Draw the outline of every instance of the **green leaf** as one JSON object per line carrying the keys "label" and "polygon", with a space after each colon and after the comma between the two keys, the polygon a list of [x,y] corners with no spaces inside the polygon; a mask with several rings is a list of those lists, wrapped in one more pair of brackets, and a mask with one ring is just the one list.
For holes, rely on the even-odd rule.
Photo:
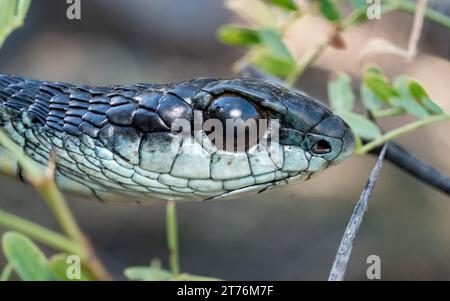
{"label": "green leaf", "polygon": [[355,9],[351,14],[351,15],[346,18],[344,26],[347,30],[351,28],[355,27],[368,20],[367,17],[367,10],[366,6],[361,8]]}
{"label": "green leaf", "polygon": [[334,2],[333,0],[319,0],[319,6],[321,14],[330,21],[332,22],[336,22],[341,20],[342,18],[338,8]]}
{"label": "green leaf", "polygon": [[7,0],[8,4],[7,3],[6,14],[6,22],[13,25],[16,14],[15,15],[16,8],[16,4],[17,6],[16,0]]}
{"label": "green leaf", "polygon": [[361,100],[365,108],[371,111],[376,111],[382,108],[382,103],[381,99],[374,94],[371,89],[368,88],[366,84],[362,83],[361,84],[360,90]]}
{"label": "green leaf", "polygon": [[420,100],[422,105],[430,114],[435,115],[440,115],[445,113],[443,109],[440,107],[434,102],[429,98],[423,98]]}
{"label": "green leaf", "polygon": [[22,279],[26,281],[40,281],[53,280],[54,278],[53,274],[46,256],[42,252],[30,239],[23,235],[15,232],[6,232],[2,238],[2,247],[6,257],[13,266],[15,271],[20,277]]}
{"label": "green leaf", "polygon": [[381,68],[377,66],[372,66],[368,67],[365,71],[365,74],[373,73],[375,74],[384,75],[384,74]]}
{"label": "green leaf", "polygon": [[27,14],[31,4],[31,0],[19,0],[19,2],[17,8],[17,14],[19,18],[23,21],[25,18]]}
{"label": "green leaf", "polygon": [[275,6],[277,6],[290,11],[296,11],[299,9],[293,0],[265,0],[266,2]]}
{"label": "green leaf", "polygon": [[409,97],[405,95],[401,95],[401,96],[392,97],[390,100],[390,104],[394,107],[398,108],[402,108],[410,115],[420,118],[425,118],[429,115],[427,111],[423,108],[416,102]]}
{"label": "green leaf", "polygon": [[283,42],[280,34],[272,29],[267,28],[260,31],[259,35],[261,42],[261,48],[255,51],[254,55],[252,56],[251,61],[260,68],[269,73],[276,76],[285,76],[293,71],[296,67],[296,63],[289,51]]}
{"label": "green leaf", "polygon": [[430,114],[437,115],[442,114],[445,112],[440,107],[429,98],[428,94],[422,86],[417,81],[411,80],[408,84],[408,89],[411,94],[415,99],[421,103],[422,107],[426,109]]}
{"label": "green leaf", "polygon": [[231,25],[227,25],[220,28],[218,32],[218,39],[222,42],[229,45],[234,46],[249,46],[254,45],[260,43],[260,39],[258,31]]}
{"label": "green leaf", "polygon": [[355,134],[362,138],[372,140],[377,138],[381,136],[381,132],[377,125],[375,124],[364,116],[356,113],[351,112],[347,112],[336,112],[336,114],[345,120],[353,130]]}
{"label": "green leaf", "polygon": [[31,3],[31,0],[1,0],[0,3],[0,48],[4,42],[12,32],[23,24],[27,12]]}
{"label": "green leaf", "polygon": [[9,3],[9,1],[0,1],[0,32],[4,30],[3,29],[5,26],[7,19],[6,21],[7,11],[7,6]]}
{"label": "green leaf", "polygon": [[282,77],[286,76],[295,70],[296,66],[295,62],[291,60],[279,57],[274,55],[265,49],[261,49],[255,52],[251,59],[251,62],[261,69],[273,75]]}
{"label": "green leaf", "polygon": [[363,78],[363,82],[372,90],[372,92],[382,100],[388,102],[389,98],[392,97],[399,96],[399,94],[391,85],[385,76],[381,74],[375,72],[369,71],[371,72],[366,72]]}
{"label": "green leaf", "polygon": [[389,98],[389,103],[394,107],[398,107],[402,108],[409,114],[416,117],[421,118],[425,118],[429,115],[427,111],[413,98],[408,89],[408,84],[409,80],[403,76],[398,76],[394,81],[394,86],[400,94],[397,96]]}
{"label": "green leaf", "polygon": [[425,97],[429,98],[428,94],[422,86],[418,82],[414,80],[410,80],[408,83],[408,89],[413,96],[419,99],[423,98],[421,97]]}
{"label": "green leaf", "polygon": [[270,28],[267,28],[260,30],[259,35],[261,42],[270,53],[274,56],[287,60],[293,60],[292,56],[284,43],[280,34],[276,31]]}
{"label": "green leaf", "polygon": [[68,262],[69,254],[56,254],[50,258],[50,265],[53,272],[57,279],[61,281],[94,281],[97,279],[87,271],[88,270],[82,266],[84,265],[80,263],[80,279],[69,279],[67,275],[72,267],[73,262]]}
{"label": "green leaf", "polygon": [[329,81],[328,86],[328,93],[331,106],[333,111],[352,111],[354,104],[354,96],[351,85],[351,78],[348,74],[340,72],[342,73],[338,73],[336,80]]}
{"label": "green leaf", "polygon": [[165,281],[170,280],[172,276],[171,272],[157,267],[129,267],[124,271],[124,275],[130,280],[137,281]]}

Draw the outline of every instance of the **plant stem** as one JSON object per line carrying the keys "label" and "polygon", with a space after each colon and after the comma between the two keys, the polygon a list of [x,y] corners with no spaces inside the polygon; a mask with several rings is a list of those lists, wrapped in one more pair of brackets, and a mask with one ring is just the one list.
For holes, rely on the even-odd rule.
{"label": "plant stem", "polygon": [[13,264],[10,262],[8,262],[4,268],[0,276],[0,282],[7,281],[10,277],[13,271]]}
{"label": "plant stem", "polygon": [[74,217],[70,210],[61,193],[58,189],[53,181],[49,181],[47,185],[43,185],[40,187],[36,187],[39,193],[47,205],[57,221],[63,231],[68,237],[77,242],[84,242],[84,236],[76,222]]}
{"label": "plant stem", "polygon": [[[44,169],[25,155],[22,149],[9,138],[4,132],[0,130],[0,143],[5,149],[13,154],[23,169],[28,180],[32,183],[44,200],[54,215],[58,223],[64,232],[69,237],[75,241],[80,242],[84,241],[83,236],[61,193],[57,188],[55,183],[53,180],[53,169],[48,167]],[[55,165],[52,162],[51,165]]]}
{"label": "plant stem", "polygon": [[400,115],[404,113],[404,109],[400,108],[390,108],[382,110],[374,111],[372,113],[375,118],[380,118],[396,116]]}
{"label": "plant stem", "polygon": [[0,210],[0,225],[7,228],[20,232],[28,236],[33,239],[53,248],[60,251],[80,255],[81,257],[85,257],[83,249],[75,242],[58,233],[34,223],[27,220],[6,212]]}
{"label": "plant stem", "polygon": [[16,144],[4,133],[0,129],[0,143],[5,149],[13,154],[23,169],[25,175],[41,196],[49,208],[61,228],[65,234],[82,248],[85,262],[94,276],[101,280],[107,280],[111,279],[95,253],[90,242],[86,238],[83,234],[69,208],[62,194],[57,187],[54,181],[54,176],[55,164],[51,158],[48,166],[44,168],[26,156],[21,148]]}
{"label": "plant stem", "polygon": [[410,123],[404,126],[391,131],[376,139],[366,144],[360,148],[356,150],[356,154],[365,154],[387,142],[399,136],[413,131],[419,128],[438,122],[446,120],[450,120],[450,114],[441,114],[443,115],[438,115],[430,117]]}
{"label": "plant stem", "polygon": [[368,204],[377,180],[379,177],[382,166],[382,163],[385,156],[388,144],[386,144],[383,148],[373,169],[370,175],[366,185],[356,205],[348,223],[340,244],[338,248],[328,280],[331,281],[343,281],[351,254],[354,243],[365,213],[368,208]]}
{"label": "plant stem", "polygon": [[166,211],[167,216],[166,217],[166,222],[167,240],[169,252],[169,258],[170,268],[173,275],[177,275],[180,273],[179,260],[178,242],[177,219],[175,205],[174,201],[168,201]]}
{"label": "plant stem", "polygon": [[414,20],[412,28],[410,35],[407,51],[408,56],[407,57],[408,60],[412,60],[417,54],[418,45],[421,35],[425,16],[428,0],[420,0],[417,2],[416,9],[414,15]]}
{"label": "plant stem", "polygon": [[95,277],[100,280],[110,280],[111,278],[101,263],[94,250],[89,240],[87,240],[78,225],[63,196],[57,187],[54,181],[48,181],[46,184],[36,188],[42,197],[65,234],[81,246],[82,246],[85,254],[84,259],[87,265]]}
{"label": "plant stem", "polygon": [[[425,15],[426,19],[430,20],[445,27],[450,29],[450,17],[449,17],[442,13],[433,9],[427,8],[425,12]],[[402,0],[397,2],[397,9],[412,13],[416,12],[416,4],[406,0]]]}
{"label": "plant stem", "polygon": [[286,77],[285,82],[291,86],[294,86],[303,73],[310,67],[323,52],[329,44],[329,38],[321,42],[307,51],[298,63],[296,67],[293,72],[292,72]]}

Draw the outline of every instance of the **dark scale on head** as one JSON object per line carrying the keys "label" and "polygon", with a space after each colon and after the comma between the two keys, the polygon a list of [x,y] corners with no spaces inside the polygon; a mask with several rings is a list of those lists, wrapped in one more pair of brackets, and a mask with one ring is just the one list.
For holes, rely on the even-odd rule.
{"label": "dark scale on head", "polygon": [[191,106],[182,99],[177,96],[171,94],[167,94],[161,98],[156,112],[157,112],[166,125],[172,125],[177,119],[181,119],[189,121],[193,120],[192,119],[192,110]]}

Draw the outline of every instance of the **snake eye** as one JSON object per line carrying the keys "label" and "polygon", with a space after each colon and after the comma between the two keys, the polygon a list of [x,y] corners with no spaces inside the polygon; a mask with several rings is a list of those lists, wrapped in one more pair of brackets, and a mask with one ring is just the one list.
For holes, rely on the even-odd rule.
{"label": "snake eye", "polygon": [[228,95],[216,99],[212,103],[208,109],[207,117],[217,119],[221,121],[225,124],[227,119],[235,120],[240,119],[246,121],[252,119],[257,120],[261,118],[261,114],[254,105],[245,99],[241,97],[232,95]]}
{"label": "snake eye", "polygon": [[266,114],[262,112],[250,101],[240,96],[230,94],[216,98],[210,105],[205,114],[205,129],[211,140],[212,127],[215,132],[213,136],[214,142],[217,148],[229,151],[243,151],[247,150],[252,146],[258,143],[259,139],[265,133],[259,133],[260,120],[266,117]]}
{"label": "snake eye", "polygon": [[332,150],[332,148],[329,142],[325,140],[318,140],[314,145],[311,150],[314,154],[321,155],[327,154],[331,152]]}

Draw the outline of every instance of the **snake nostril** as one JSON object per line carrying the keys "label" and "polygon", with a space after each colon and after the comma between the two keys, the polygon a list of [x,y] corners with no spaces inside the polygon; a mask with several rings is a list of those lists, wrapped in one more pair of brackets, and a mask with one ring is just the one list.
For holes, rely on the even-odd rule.
{"label": "snake nostril", "polygon": [[331,152],[332,148],[329,142],[325,140],[318,140],[313,146],[311,150],[314,154],[323,155],[323,154],[327,154]]}

